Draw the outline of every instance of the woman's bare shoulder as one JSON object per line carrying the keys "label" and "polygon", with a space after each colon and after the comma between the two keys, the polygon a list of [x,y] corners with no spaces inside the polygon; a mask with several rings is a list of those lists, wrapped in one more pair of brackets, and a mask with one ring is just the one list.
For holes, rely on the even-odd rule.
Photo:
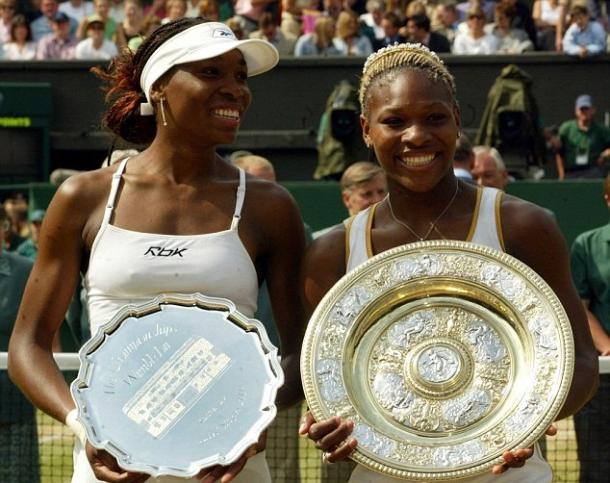
{"label": "woman's bare shoulder", "polygon": [[314,309],[322,298],[346,272],[346,244],[345,240],[346,231],[342,223],[315,240],[308,248],[306,253],[303,270],[303,282],[304,298],[310,311]]}
{"label": "woman's bare shoulder", "polygon": [[519,258],[521,254],[528,258],[535,255],[539,255],[547,250],[553,251],[559,249],[564,250],[565,240],[562,233],[557,224],[554,214],[549,210],[533,203],[510,195],[504,195],[501,207],[502,230],[507,251]]}

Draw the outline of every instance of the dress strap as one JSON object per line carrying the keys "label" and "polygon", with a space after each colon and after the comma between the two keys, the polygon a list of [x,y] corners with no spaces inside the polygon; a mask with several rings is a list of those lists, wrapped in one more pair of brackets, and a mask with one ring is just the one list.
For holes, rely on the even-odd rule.
{"label": "dress strap", "polygon": [[106,205],[102,226],[108,224],[113,211],[116,197],[120,183],[122,175],[125,169],[126,164],[129,158],[128,157],[121,161],[119,166],[112,176],[111,188],[108,200]]}
{"label": "dress strap", "polygon": [[246,184],[246,180],[245,171],[241,168],[239,168],[240,175],[239,184],[237,191],[236,204],[235,211],[232,220],[231,226],[231,230],[237,229],[239,221],[241,216],[241,212],[245,198]]}

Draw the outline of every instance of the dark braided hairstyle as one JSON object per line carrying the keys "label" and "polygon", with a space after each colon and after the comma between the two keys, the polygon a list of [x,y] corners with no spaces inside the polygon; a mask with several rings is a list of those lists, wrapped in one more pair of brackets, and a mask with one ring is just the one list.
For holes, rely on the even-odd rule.
{"label": "dark braided hairstyle", "polygon": [[126,48],[111,63],[107,71],[98,67],[91,68],[92,72],[105,81],[106,100],[110,105],[103,118],[103,125],[128,142],[139,144],[151,143],[156,133],[156,121],[155,116],[140,116],[140,104],[147,100],[140,86],[140,76],[147,61],[155,50],[170,38],[179,33],[189,28],[206,21],[200,18],[181,18],[158,27],[142,44],[135,53]]}

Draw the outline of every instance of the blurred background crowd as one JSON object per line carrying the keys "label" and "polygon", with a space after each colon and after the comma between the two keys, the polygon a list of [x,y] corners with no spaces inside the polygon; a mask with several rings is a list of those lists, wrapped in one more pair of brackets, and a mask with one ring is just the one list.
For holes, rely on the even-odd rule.
{"label": "blurred background crowd", "polygon": [[471,54],[515,54],[534,51],[554,51],[582,57],[600,54],[608,49],[610,0],[470,0],[458,3],[453,0],[117,0],[0,0],[0,58],[5,60],[94,59],[111,59],[123,48],[136,49],[145,37],[161,24],[185,16],[200,16],[227,23],[240,38],[263,38],[274,44],[282,56],[365,56],[392,43],[409,41],[423,43],[438,53]]}

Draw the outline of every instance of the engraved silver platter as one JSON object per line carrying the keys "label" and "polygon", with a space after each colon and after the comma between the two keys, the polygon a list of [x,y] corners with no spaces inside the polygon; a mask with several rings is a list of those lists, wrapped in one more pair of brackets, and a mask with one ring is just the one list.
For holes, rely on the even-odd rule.
{"label": "engraved silver platter", "polygon": [[343,277],[321,301],[309,323],[302,350],[301,371],[306,397],[315,418],[320,421],[336,414],[354,421],[358,445],[351,458],[369,468],[396,478],[433,481],[461,478],[489,471],[506,450],[530,446],[541,437],[560,411],[571,383],[574,363],[573,337],[567,315],[553,291],[533,270],[509,255],[471,243],[455,241],[429,241],[400,246],[377,255]]}
{"label": "engraved silver platter", "polygon": [[77,405],[79,418],[85,427],[88,439],[95,447],[104,449],[114,456],[122,468],[155,476],[166,475],[191,478],[203,468],[218,464],[227,465],[236,460],[251,445],[257,442],[260,435],[276,416],[275,396],[283,381],[277,350],[270,342],[262,324],[239,313],[231,301],[199,295],[164,294],[143,305],[128,305],[98,331],[80,350],[81,365],[78,376],[71,385],[72,395]]}

